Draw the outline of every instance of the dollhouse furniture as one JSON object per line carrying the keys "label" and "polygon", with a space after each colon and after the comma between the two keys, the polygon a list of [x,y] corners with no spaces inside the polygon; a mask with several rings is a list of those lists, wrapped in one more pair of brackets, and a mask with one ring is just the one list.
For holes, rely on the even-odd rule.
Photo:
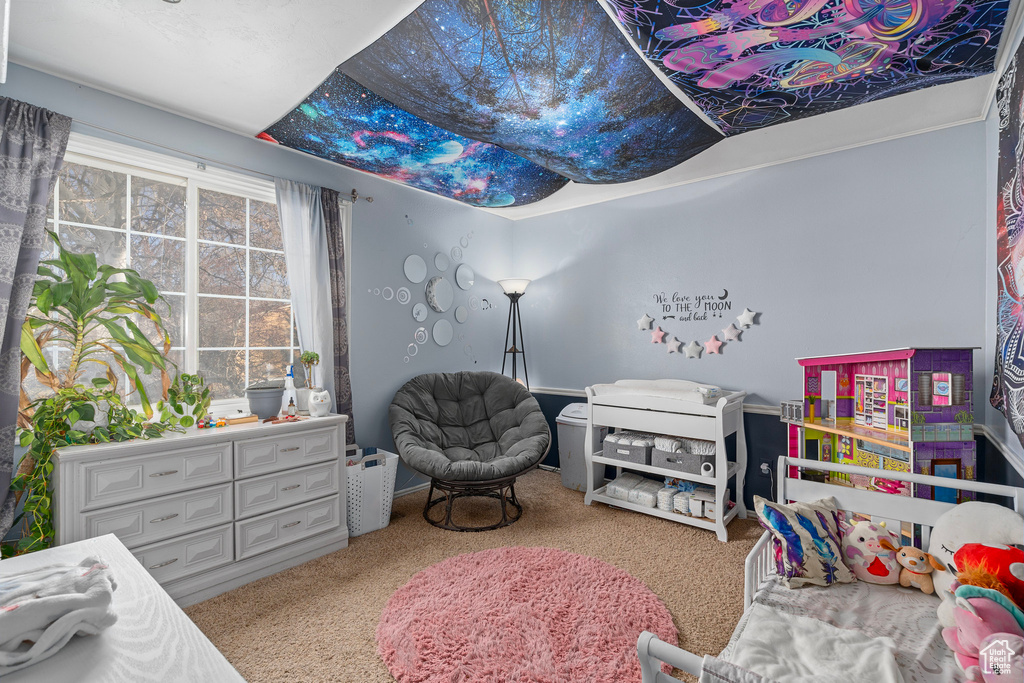
{"label": "dollhouse furniture", "polygon": [[[426,373],[415,377],[398,390],[389,409],[389,420],[398,453],[407,466],[429,477],[432,481],[422,516],[433,526],[456,531],[486,531],[509,525],[518,520],[524,510],[514,494],[515,479],[539,464],[547,454],[552,439],[549,428],[538,403],[523,385],[506,376],[491,372]],[[496,523],[484,526],[463,526],[452,521],[454,500],[465,497],[491,497],[500,501],[501,517]],[[444,513],[441,519],[431,518],[430,509],[444,502]],[[434,499],[434,489],[443,494]]]}
{"label": "dollhouse furniture", "polygon": [[[927,474],[958,479],[975,479],[976,449],[973,433],[973,348],[923,348],[917,347],[854,354],[797,358],[803,370],[803,400],[782,403],[782,421],[789,424],[789,456],[799,457],[898,472]],[[832,483],[953,502],[974,496],[968,491],[959,494],[955,488],[911,484],[901,480],[878,479],[873,471],[872,476],[834,473],[827,476]]]}
{"label": "dollhouse furniture", "polygon": [[117,586],[112,595],[111,609],[117,616],[117,622],[95,636],[74,636],[63,648],[48,658],[15,672],[3,676],[4,683],[56,682],[71,681],[78,683],[135,683],[139,681],[214,681],[226,683],[240,682],[244,680],[217,649],[175,603],[167,593],[116,536],[108,534],[4,560],[0,565],[0,581],[4,575],[18,574],[52,564],[76,563],[89,556],[100,557],[109,567]]}
{"label": "dollhouse furniture", "polygon": [[[745,392],[725,392],[710,403],[695,383],[683,380],[621,380],[613,384],[601,384],[587,387],[588,405],[588,421],[585,443],[587,482],[585,502],[588,506],[595,501],[714,531],[720,541],[728,541],[727,525],[738,515],[745,515],[743,492],[747,458],[742,409]],[[715,466],[713,476],[687,473],[675,469],[625,461],[604,456],[598,441],[603,428],[611,428],[715,442]],[[684,480],[713,487],[717,514],[715,519],[685,515],[635,504],[607,495],[602,469],[608,465],[616,467],[619,474],[623,470]],[[731,478],[735,481],[731,488],[734,507],[728,511],[726,495]],[[729,458],[728,444],[733,444],[733,459]]]}
{"label": "dollhouse furniture", "polygon": [[[964,680],[951,651],[936,635],[939,631],[936,598],[916,590],[861,582],[789,589],[778,579],[770,533],[765,532],[745,559],[744,612],[726,648],[716,657],[702,656],[665,643],[649,632],[642,633],[637,642],[643,683],[667,683],[677,681],[659,670],[663,661],[693,675],[700,677],[703,669],[718,675],[715,680],[742,681],[751,680],[735,668],[747,629],[769,647],[775,642],[782,648],[812,650],[822,647],[821,632],[808,641],[798,640],[786,630],[769,626],[766,622],[785,623],[795,616],[823,621],[822,630],[851,629],[867,636],[892,638],[896,646],[896,662],[904,680],[931,683]],[[779,457],[776,501],[811,501],[834,496],[840,509],[869,516],[876,521],[886,521],[889,529],[914,524],[926,547],[930,529],[942,514],[954,507],[953,503],[892,496],[882,492],[838,487],[799,475],[804,468],[825,473],[906,479],[920,488],[941,486],[972,494],[981,493],[1009,498],[1018,514],[1024,507],[1024,488],[960,480],[947,481],[934,476],[888,472],[875,473],[871,468],[784,457]],[[785,667],[785,655],[781,655],[775,665]],[[842,654],[830,649],[830,657],[839,658]],[[853,660],[863,653],[849,653]],[[769,613],[778,620],[764,618]]]}
{"label": "dollhouse furniture", "polygon": [[345,451],[345,416],[334,416],[273,425],[254,423],[168,434],[159,439],[61,448],[55,454],[56,541],[60,545],[114,533],[166,591],[183,607],[347,546],[345,469],[338,464]]}

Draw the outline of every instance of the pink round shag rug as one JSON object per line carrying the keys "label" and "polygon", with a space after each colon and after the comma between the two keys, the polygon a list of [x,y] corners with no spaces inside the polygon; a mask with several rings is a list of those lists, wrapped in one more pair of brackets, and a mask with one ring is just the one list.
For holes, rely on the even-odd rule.
{"label": "pink round shag rug", "polygon": [[492,549],[453,557],[423,570],[390,597],[377,629],[378,650],[389,671],[401,683],[453,683],[470,681],[560,683],[575,681],[622,683],[642,680],[635,647],[640,633],[646,630],[675,645],[679,636],[665,604],[642,582],[622,570],[595,558],[543,547],[515,547]]}

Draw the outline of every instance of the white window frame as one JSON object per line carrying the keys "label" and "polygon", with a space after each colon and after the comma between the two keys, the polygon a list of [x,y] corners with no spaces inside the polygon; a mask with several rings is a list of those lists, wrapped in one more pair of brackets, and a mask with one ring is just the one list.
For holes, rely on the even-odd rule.
{"label": "white window frame", "polygon": [[[180,371],[195,372],[198,367],[198,232],[198,190],[204,189],[276,204],[276,192],[273,180],[214,167],[162,153],[78,133],[72,132],[67,146],[66,161],[123,173],[126,167],[138,169],[139,175],[155,180],[161,180],[161,174],[176,183],[183,179],[187,182],[185,279],[186,288],[183,337],[184,343],[184,365]],[[215,399],[211,405],[211,413],[228,414],[237,410],[248,411],[248,401],[243,397],[226,399]],[[345,225],[346,263],[349,259],[350,203],[342,202]],[[247,211],[246,245],[241,245],[248,250],[248,215]],[[294,349],[299,347],[298,339],[294,339]],[[246,288],[248,293],[249,282],[247,271]],[[188,292],[195,292],[196,296],[189,297]]]}

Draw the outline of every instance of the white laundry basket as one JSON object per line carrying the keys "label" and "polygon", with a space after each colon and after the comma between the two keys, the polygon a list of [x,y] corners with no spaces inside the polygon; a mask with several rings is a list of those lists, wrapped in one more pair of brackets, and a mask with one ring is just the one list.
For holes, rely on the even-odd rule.
{"label": "white laundry basket", "polygon": [[375,454],[363,456],[363,450],[358,450],[357,457],[362,458],[351,465],[346,465],[347,481],[347,519],[350,538],[387,527],[390,520],[399,455],[378,449]]}

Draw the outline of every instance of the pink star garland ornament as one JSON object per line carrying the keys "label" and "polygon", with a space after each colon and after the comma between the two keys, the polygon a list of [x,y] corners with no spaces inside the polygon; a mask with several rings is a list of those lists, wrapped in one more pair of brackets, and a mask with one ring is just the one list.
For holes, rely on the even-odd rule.
{"label": "pink star garland ornament", "polygon": [[666,342],[667,346],[667,352],[671,354],[672,353],[677,353],[681,352],[681,348],[682,342],[675,337],[674,336],[670,342]]}
{"label": "pink star garland ornament", "polygon": [[654,330],[652,332],[652,343],[658,344],[659,343],[664,343],[664,338],[667,332],[663,331],[659,326]]}
{"label": "pink star garland ornament", "polygon": [[723,343],[717,339],[717,335],[713,335],[711,339],[704,343],[704,347],[709,354],[720,354],[720,349]]}
{"label": "pink star garland ornament", "polygon": [[735,324],[731,324],[728,328],[723,329],[723,335],[725,341],[741,341],[740,336],[744,330],[737,328]]}

